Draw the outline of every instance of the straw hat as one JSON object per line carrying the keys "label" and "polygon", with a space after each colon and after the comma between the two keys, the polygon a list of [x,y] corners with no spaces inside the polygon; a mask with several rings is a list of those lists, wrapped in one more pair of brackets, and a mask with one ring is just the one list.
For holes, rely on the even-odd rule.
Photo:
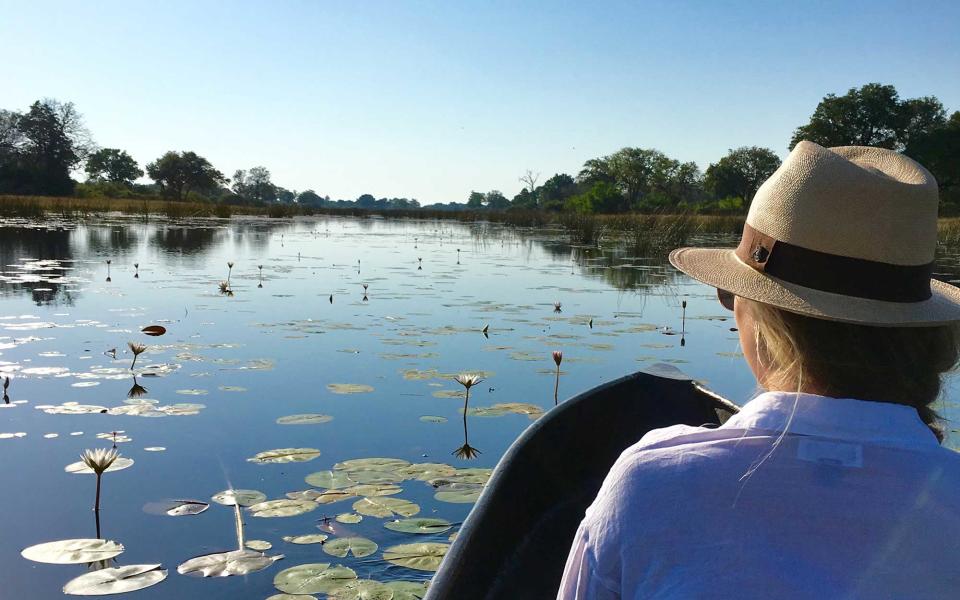
{"label": "straw hat", "polygon": [[678,269],[704,283],[756,301],[817,318],[878,326],[931,326],[960,320],[960,289],[931,278],[937,238],[938,187],[932,175],[916,162],[892,150],[858,146],[827,148],[805,140],[797,145],[778,170],[758,189],[749,211],[738,249],[679,248],[670,253],[670,262]]}

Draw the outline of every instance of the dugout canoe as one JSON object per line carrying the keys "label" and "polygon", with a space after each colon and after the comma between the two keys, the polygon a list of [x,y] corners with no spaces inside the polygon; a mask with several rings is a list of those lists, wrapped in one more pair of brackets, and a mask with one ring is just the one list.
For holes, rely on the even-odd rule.
{"label": "dugout canoe", "polygon": [[651,430],[677,424],[720,424],[739,409],[736,405],[705,389],[670,365],[656,365],[652,371],[635,373],[604,384],[573,397],[548,412],[522,434],[505,453],[436,573],[425,600],[554,600],[571,543],[585,510],[595,497],[608,470],[622,452]]}

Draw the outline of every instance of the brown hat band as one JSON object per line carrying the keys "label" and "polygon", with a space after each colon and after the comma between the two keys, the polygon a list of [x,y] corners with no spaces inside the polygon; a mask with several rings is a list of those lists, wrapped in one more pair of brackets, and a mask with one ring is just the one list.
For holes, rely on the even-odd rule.
{"label": "brown hat band", "polygon": [[778,240],[745,224],[741,241],[735,255],[748,266],[781,280],[805,287],[848,296],[893,302],[921,302],[932,297],[930,282],[933,270],[933,263],[918,265],[898,265],[830,254],[809,249]]}

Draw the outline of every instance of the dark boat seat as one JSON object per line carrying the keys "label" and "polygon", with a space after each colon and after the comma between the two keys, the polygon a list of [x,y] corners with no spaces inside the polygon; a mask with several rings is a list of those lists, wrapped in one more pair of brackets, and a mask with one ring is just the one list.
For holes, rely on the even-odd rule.
{"label": "dark boat seat", "polygon": [[595,497],[608,470],[623,451],[650,430],[676,424],[718,424],[737,411],[737,406],[707,391],[668,365],[658,365],[653,373],[639,372],[602,385],[561,403],[533,424],[513,443],[498,464],[484,492],[469,515],[434,578],[425,600],[546,600],[555,598],[571,542],[586,509]]}

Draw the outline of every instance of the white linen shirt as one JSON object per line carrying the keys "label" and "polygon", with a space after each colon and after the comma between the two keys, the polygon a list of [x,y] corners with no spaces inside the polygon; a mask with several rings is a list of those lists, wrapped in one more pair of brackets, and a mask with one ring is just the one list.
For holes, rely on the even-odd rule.
{"label": "white linen shirt", "polygon": [[[576,533],[557,599],[593,600],[675,598],[960,598],[960,454],[940,446],[913,408],[901,405],[791,393],[765,393],[757,397],[719,428],[677,426],[651,431],[618,458]],[[786,428],[787,433],[774,450],[774,443]]]}

